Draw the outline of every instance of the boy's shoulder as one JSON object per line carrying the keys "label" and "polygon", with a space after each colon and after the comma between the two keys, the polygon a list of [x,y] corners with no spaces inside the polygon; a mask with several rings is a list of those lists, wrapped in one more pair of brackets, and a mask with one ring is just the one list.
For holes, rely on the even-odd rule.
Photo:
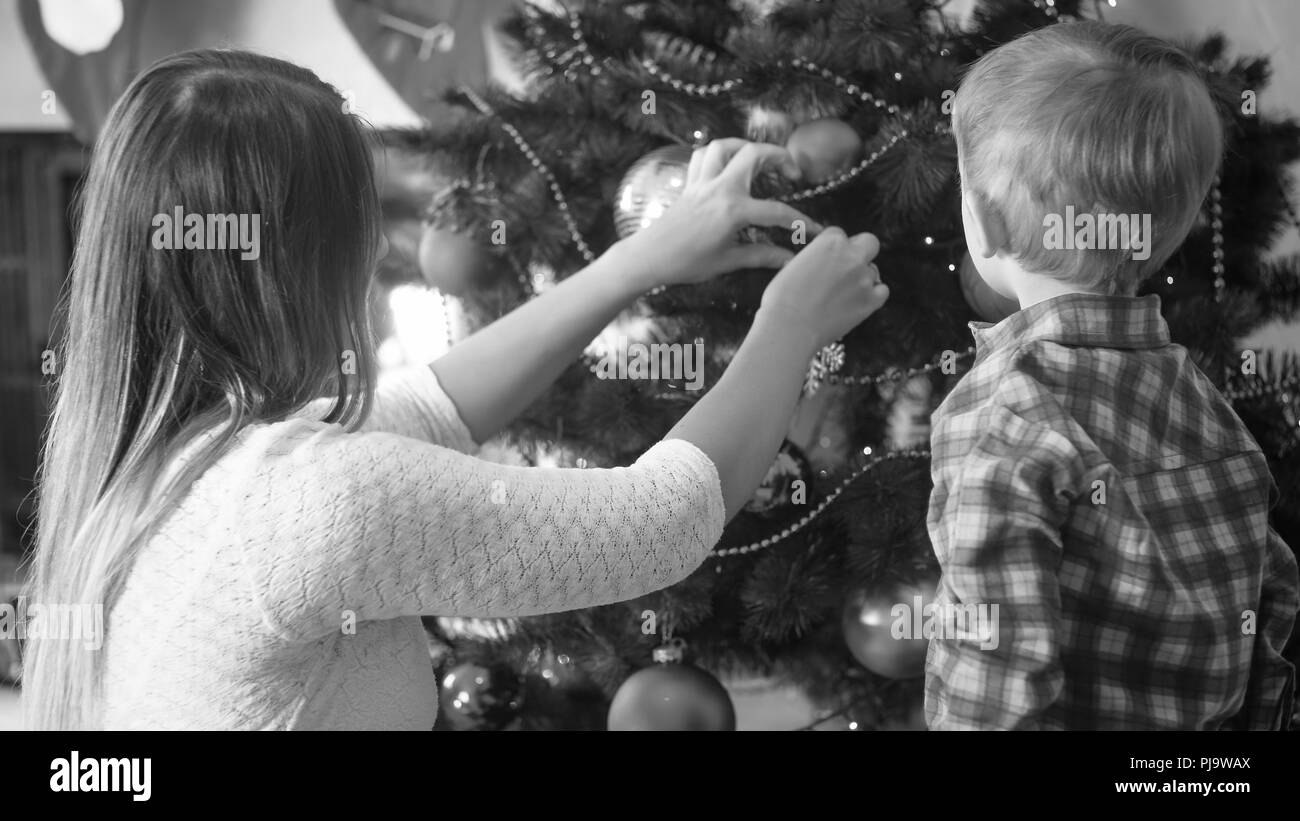
{"label": "boy's shoulder", "polygon": [[933,414],[932,420],[936,425],[961,418],[965,424],[986,427],[995,420],[1009,413],[1033,423],[1060,425],[1069,415],[1060,399],[1082,387],[1067,381],[1048,379],[1033,342],[1028,341],[978,361],[957,383]]}
{"label": "boy's shoulder", "polygon": [[1133,469],[1155,465],[1190,464],[1241,454],[1262,455],[1259,446],[1226,397],[1200,369],[1184,346],[1170,342],[1151,348],[1131,349],[1099,343],[1095,346],[1062,343],[1052,339],[1035,338],[1020,341],[980,360],[958,383],[932,416],[932,450],[949,456],[958,455],[981,437],[994,436],[1012,420],[1025,425],[1022,431],[1060,434],[1086,462],[1116,460]]}

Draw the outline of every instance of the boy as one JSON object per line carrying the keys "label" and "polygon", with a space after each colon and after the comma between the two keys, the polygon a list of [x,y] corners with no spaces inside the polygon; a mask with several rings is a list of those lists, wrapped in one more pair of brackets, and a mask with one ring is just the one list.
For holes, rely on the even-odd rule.
{"label": "boy", "polygon": [[1158,296],[1132,296],[1185,239],[1216,173],[1224,137],[1213,102],[1194,65],[1180,50],[1128,27],[1078,21],[1037,30],[982,57],[963,82],[952,111],[962,179],[963,220],[969,252],[986,284],[1022,307],[997,325],[971,323],[977,346],[975,365],[933,415],[933,486],[928,525],[942,571],[937,603],[942,606],[997,605],[997,641],[951,633],[932,641],[927,662],[926,715],[930,729],[1013,729],[1282,728],[1290,721],[1295,668],[1281,656],[1299,605],[1296,558],[1266,523],[1273,485],[1263,454],[1225,400],[1179,346],[1170,343]]}

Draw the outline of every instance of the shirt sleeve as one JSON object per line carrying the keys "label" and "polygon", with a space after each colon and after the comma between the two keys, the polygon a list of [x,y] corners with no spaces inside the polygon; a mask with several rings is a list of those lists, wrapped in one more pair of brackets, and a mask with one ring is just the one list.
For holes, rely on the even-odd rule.
{"label": "shirt sleeve", "polygon": [[1295,556],[1278,534],[1270,528],[1265,571],[1261,591],[1252,661],[1252,668],[1244,703],[1235,723],[1237,729],[1254,730],[1284,730],[1290,727],[1294,708],[1295,666],[1283,656],[1282,652],[1291,634],[1300,604],[1300,584]]}
{"label": "shirt sleeve", "polygon": [[1069,511],[1070,470],[1079,457],[1067,438],[1040,424],[1031,424],[1008,409],[999,409],[972,450],[945,480],[948,502],[931,523],[931,533],[943,572],[935,604],[941,608],[976,606],[989,609],[992,630],[981,636],[947,629],[931,640],[927,662],[926,693],[927,723],[931,729],[1032,729],[1040,727],[1041,714],[1061,696],[1064,687],[1060,627],[1061,602],[1057,574],[1062,555],[1061,526]]}
{"label": "shirt sleeve", "polygon": [[388,433],[346,434],[337,425],[317,424],[300,431],[262,460],[243,504],[244,555],[255,592],[269,622],[283,637],[305,639],[337,630],[349,619],[374,620],[410,615],[523,616],[602,605],[637,597],[682,580],[702,563],[721,534],[725,515],[718,474],[709,457],[689,442],[668,439],[651,448],[632,466],[606,469],[547,469],[500,465]]}

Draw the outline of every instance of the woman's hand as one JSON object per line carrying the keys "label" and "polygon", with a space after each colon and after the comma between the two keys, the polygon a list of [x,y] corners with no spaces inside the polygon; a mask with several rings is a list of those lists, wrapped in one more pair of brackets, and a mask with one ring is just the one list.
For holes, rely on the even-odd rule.
{"label": "woman's hand", "polygon": [[776,201],[753,199],[749,193],[754,174],[761,165],[777,166],[788,178],[797,179],[802,175],[793,157],[783,147],[734,139],[721,139],[695,151],[690,162],[685,189],[678,200],[655,222],[616,244],[611,250],[636,281],[641,291],[664,285],[702,282],[724,272],[745,268],[782,266],[795,255],[787,249],[764,243],[744,243],[737,238],[741,230],[751,225],[794,230],[801,220],[809,237],[822,229],[819,225],[793,207]]}
{"label": "woman's hand", "polygon": [[849,238],[840,228],[832,227],[824,231],[787,264],[773,279],[764,291],[758,315],[802,330],[815,349],[835,341],[884,305],[889,295],[889,288],[881,282],[876,266],[871,262],[879,252],[879,242],[873,234],[863,233]]}
{"label": "woman's hand", "polygon": [[880,248],[877,239],[868,233],[849,238],[838,227],[825,230],[776,275],[765,291],[750,332],[715,385],[700,399],[666,437],[687,440],[702,450],[716,466],[728,518],[741,509],[770,466],[772,459],[789,428],[810,359],[819,347],[834,341],[883,305],[889,295],[871,262]]}

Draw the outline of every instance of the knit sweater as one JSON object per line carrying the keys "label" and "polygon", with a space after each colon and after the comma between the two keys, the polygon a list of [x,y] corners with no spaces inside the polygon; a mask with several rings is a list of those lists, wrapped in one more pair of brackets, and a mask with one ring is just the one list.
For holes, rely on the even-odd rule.
{"label": "knit sweater", "polygon": [[107,620],[102,712],[106,728],[265,729],[431,729],[437,715],[437,690],[420,615],[509,618],[595,606],[643,595],[683,579],[702,562],[721,533],[725,515],[717,469],[703,452],[683,440],[663,440],[628,468],[554,469],[500,465],[476,458],[471,435],[429,367],[414,367],[384,375],[369,420],[355,433],[322,421],[322,405],[315,404],[286,421],[249,425],[228,452],[201,475],[140,551]]}

